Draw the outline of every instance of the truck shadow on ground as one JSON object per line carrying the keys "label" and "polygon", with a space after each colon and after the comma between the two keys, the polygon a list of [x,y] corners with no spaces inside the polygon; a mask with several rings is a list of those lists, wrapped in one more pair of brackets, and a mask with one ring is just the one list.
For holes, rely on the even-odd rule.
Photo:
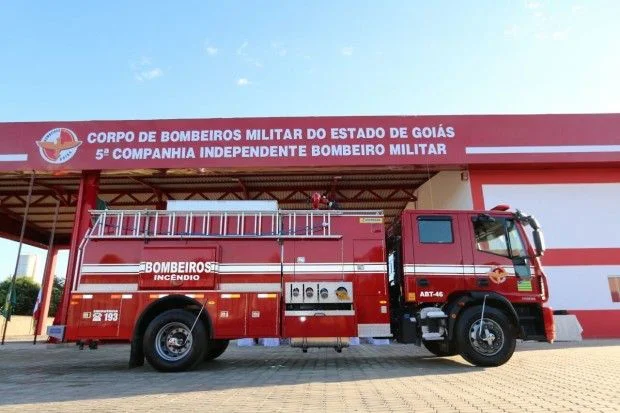
{"label": "truck shadow on ground", "polygon": [[590,340],[576,341],[557,341],[553,343],[527,342],[517,342],[517,350],[523,352],[528,351],[554,350],[575,348],[596,347],[618,346],[620,343],[617,339],[588,339]]}
{"label": "truck shadow on ground", "polygon": [[219,391],[244,388],[257,388],[315,383],[325,383],[417,377],[431,375],[459,374],[485,370],[468,364],[461,357],[438,358],[421,349],[414,353],[411,346],[390,346],[398,349],[363,346],[344,350],[342,354],[326,349],[312,349],[305,355],[299,350],[287,348],[231,348],[219,359],[201,364],[196,370],[180,373],[162,373],[154,370],[148,364],[134,369],[127,369],[129,346],[102,346],[99,350],[93,351],[70,348],[36,351],[23,350],[0,352],[0,362],[3,367],[3,387],[0,391],[0,406],[82,400],[91,400],[138,396]]}

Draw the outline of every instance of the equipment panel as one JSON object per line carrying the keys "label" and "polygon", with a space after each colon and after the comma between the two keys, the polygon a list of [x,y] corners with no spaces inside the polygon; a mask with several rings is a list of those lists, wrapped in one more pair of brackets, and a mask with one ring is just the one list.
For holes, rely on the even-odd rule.
{"label": "equipment panel", "polygon": [[339,281],[334,282],[322,281],[308,281],[306,282],[294,282],[285,284],[285,302],[288,304],[317,304],[340,303],[353,303],[353,286],[351,282]]}

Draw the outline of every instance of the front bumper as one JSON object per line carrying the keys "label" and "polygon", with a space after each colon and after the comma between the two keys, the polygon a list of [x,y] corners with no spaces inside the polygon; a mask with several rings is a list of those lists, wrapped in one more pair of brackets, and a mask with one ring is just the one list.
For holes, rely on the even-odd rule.
{"label": "front bumper", "polygon": [[556,332],[554,320],[553,315],[553,310],[551,307],[543,306],[542,308],[543,314],[543,318],[545,333],[546,338],[549,343],[554,343],[556,336]]}

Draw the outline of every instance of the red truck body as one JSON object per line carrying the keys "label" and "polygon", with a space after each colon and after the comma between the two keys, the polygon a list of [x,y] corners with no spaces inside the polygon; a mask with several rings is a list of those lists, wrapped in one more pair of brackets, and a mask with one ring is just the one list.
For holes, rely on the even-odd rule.
{"label": "red truck body", "polygon": [[[505,211],[405,211],[387,233],[382,212],[328,210],[252,212],[106,211],[93,211],[93,225],[80,245],[63,340],[84,343],[131,341],[131,365],[142,365],[145,356],[155,368],[165,371],[183,371],[222,353],[231,339],[268,337],[290,339],[292,345],[306,349],[315,346],[345,348],[351,337],[391,337],[402,343],[424,344],[437,355],[460,354],[477,365],[498,365],[510,358],[514,347],[493,353],[499,342],[509,344],[517,338],[553,341],[552,311],[543,304],[547,301],[545,277],[535,248],[530,245],[520,215]],[[486,354],[468,354],[478,343],[485,348]],[[470,326],[464,326],[463,315],[473,320]]]}

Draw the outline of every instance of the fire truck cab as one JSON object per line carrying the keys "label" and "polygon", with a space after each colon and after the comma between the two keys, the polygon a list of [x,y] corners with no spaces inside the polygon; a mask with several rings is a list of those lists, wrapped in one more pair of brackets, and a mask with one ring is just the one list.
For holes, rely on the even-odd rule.
{"label": "fire truck cab", "polygon": [[[405,211],[398,222],[390,229],[387,239],[388,275],[392,313],[392,330],[398,342],[422,344],[431,352],[439,356],[460,355],[473,364],[481,366],[495,366],[503,364],[511,357],[518,339],[553,342],[555,336],[552,310],[545,305],[548,299],[546,278],[539,258],[544,252],[544,242],[540,225],[533,217],[507,211],[510,207],[502,205],[490,211]],[[527,230],[529,226],[534,246],[530,244]]]}
{"label": "fire truck cab", "polygon": [[534,218],[501,206],[489,211],[405,211],[387,231],[382,211],[298,210],[205,209],[166,211],[92,210],[93,224],[80,244],[65,326],[53,326],[49,333],[57,339],[95,346],[97,342],[120,341],[131,342],[130,366],[142,365],[145,359],[158,371],[185,371],[223,354],[231,340],[243,338],[285,338],[305,352],[310,347],[332,347],[340,352],[355,337],[381,337],[424,346],[437,356],[459,355],[478,366],[499,366],[511,358],[517,339],[554,341],[552,310],[545,305],[548,298],[545,276],[539,258],[545,250],[540,227]]}

